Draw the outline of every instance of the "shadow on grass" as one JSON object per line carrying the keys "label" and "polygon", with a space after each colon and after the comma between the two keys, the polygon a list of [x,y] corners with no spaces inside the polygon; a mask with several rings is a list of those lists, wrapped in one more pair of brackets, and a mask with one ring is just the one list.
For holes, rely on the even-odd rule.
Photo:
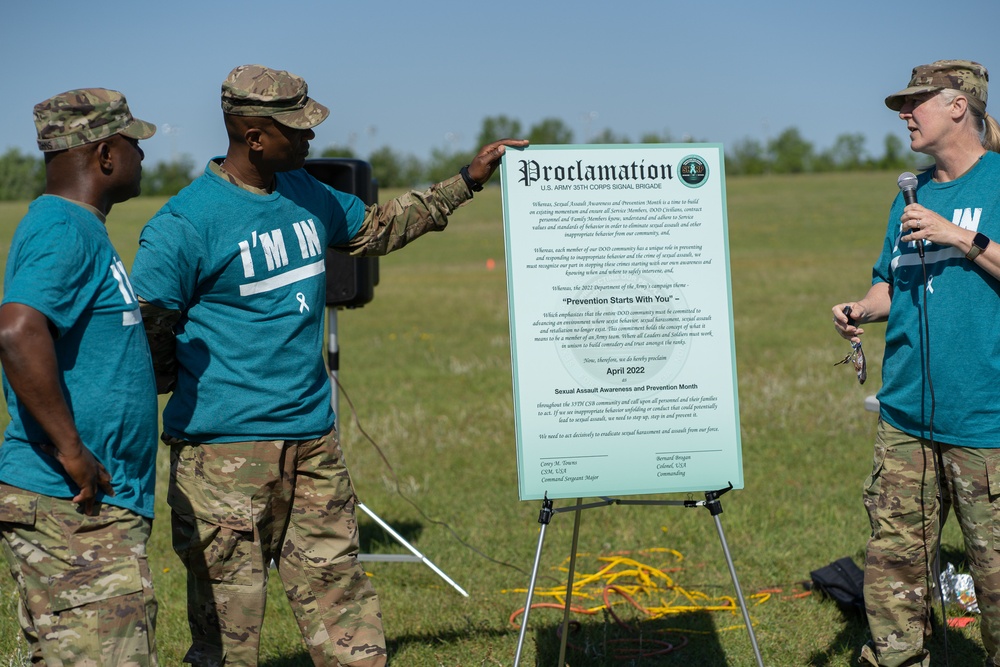
{"label": "shadow on grass", "polygon": [[285,656],[277,658],[273,658],[264,660],[259,663],[260,667],[313,667],[314,664],[307,651],[304,648],[302,651],[293,656]]}
{"label": "shadow on grass", "polygon": [[942,569],[946,568],[948,563],[952,563],[959,572],[968,572],[969,570],[967,555],[964,548],[959,548],[948,545],[942,545],[941,552]]}
{"label": "shadow on grass", "polygon": [[[462,642],[477,638],[502,638],[511,636],[511,631],[502,629],[489,629],[468,627],[462,629],[428,634],[406,635],[391,638],[387,638],[387,648],[389,656],[389,664],[394,665],[393,657],[398,655],[411,646],[423,648]],[[312,667],[313,663],[306,649],[303,649],[291,656],[283,656],[260,661],[260,667]]]}
{"label": "shadow on grass", "polygon": [[[975,641],[966,637],[963,631],[949,627],[946,634],[941,632],[940,613],[940,602],[934,604],[935,625],[933,634],[926,644],[931,654],[931,667],[940,667],[948,665],[980,665],[985,662],[986,654],[982,647]],[[809,667],[827,667],[834,664],[842,664],[840,656],[850,652],[850,664],[856,664],[861,652],[861,648],[870,638],[867,621],[862,613],[844,613],[844,625],[828,647],[813,654],[808,663]],[[942,546],[941,560],[943,564],[952,563],[959,571],[968,572],[967,558],[964,549]],[[948,609],[950,619],[962,614],[959,610],[953,607]],[[973,634],[978,632],[979,614],[969,614],[975,618]]]}
{"label": "shadow on grass", "polygon": [[[827,648],[813,654],[807,664],[811,667],[826,667],[843,664],[841,656],[850,651],[850,665],[858,664],[862,646],[870,639],[866,618],[860,614],[845,615],[843,627]],[[949,627],[947,634],[947,661],[945,656],[946,652],[945,641],[940,630],[940,623],[936,623],[934,634],[927,643],[931,656],[931,667],[982,665],[986,658],[985,651],[974,641],[968,638],[960,631]],[[936,611],[935,618],[939,620],[940,616]]]}
{"label": "shadow on grass", "polygon": [[[512,630],[475,627],[471,627],[428,634],[420,634],[404,635],[391,638],[387,638],[387,648],[390,660],[390,665],[394,664],[392,658],[411,646],[425,647],[462,642],[466,642],[472,639],[504,638],[511,636]],[[511,654],[511,661],[515,657]]]}
{"label": "shadow on grass", "polygon": [[[358,520],[360,550],[360,554],[393,553],[403,551],[409,553],[404,546],[398,543],[389,533],[363,513],[358,511],[357,522]],[[415,542],[422,532],[424,525],[416,521],[388,522],[394,531],[409,543]]]}
{"label": "shadow on grass", "polygon": [[[628,627],[624,627],[605,611],[602,616],[594,616],[571,623],[567,639],[566,662],[574,667],[630,667],[666,665],[709,667],[727,665],[726,656],[717,638],[718,631],[711,613],[696,612],[652,620],[630,621]],[[534,633],[537,650],[537,665],[557,665],[559,656],[561,622],[547,624],[536,629]]]}
{"label": "shadow on grass", "polygon": [[[839,632],[826,648],[812,654],[808,663],[809,667],[825,667],[835,664],[842,664],[841,656],[850,651],[851,657],[848,664],[856,665],[860,654],[861,648],[870,637],[866,618],[862,612],[843,612],[843,624]],[[826,604],[834,604],[827,600]]]}

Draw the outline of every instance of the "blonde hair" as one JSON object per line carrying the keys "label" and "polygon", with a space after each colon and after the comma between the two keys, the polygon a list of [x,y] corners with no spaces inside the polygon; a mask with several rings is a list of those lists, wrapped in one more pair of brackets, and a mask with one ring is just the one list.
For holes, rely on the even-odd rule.
{"label": "blonde hair", "polygon": [[984,148],[991,151],[1000,153],[1000,125],[995,118],[987,113],[986,104],[979,99],[954,89],[945,89],[940,92],[945,102],[949,104],[961,94],[967,101],[975,129]]}

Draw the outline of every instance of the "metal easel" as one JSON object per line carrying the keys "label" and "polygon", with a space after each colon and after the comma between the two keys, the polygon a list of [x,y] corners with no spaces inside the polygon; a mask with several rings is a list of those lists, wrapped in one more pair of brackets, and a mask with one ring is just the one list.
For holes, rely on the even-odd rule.
{"label": "metal easel", "polygon": [[755,656],[757,665],[764,666],[746,604],[719,517],[722,512],[721,496],[733,488],[731,482],[728,487],[720,490],[705,492],[705,501],[629,500],[602,497],[601,501],[585,504],[578,498],[575,505],[563,508],[554,508],[552,500],[544,497],[538,521],[541,525],[536,553],[531,574],[514,663],[514,667],[519,667],[532,599],[537,577],[546,528],[553,515],[565,512],[575,512],[575,518],[565,605],[560,644],[559,667],[565,666],[565,658],[577,547],[578,543],[580,519],[582,510],[613,505],[638,505],[704,507],[708,509],[714,520]]}

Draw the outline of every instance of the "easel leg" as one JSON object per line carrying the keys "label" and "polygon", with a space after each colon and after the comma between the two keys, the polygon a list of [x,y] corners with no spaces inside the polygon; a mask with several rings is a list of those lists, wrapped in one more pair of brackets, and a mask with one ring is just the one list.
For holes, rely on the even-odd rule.
{"label": "easel leg", "polygon": [[582,498],[578,498],[576,507],[568,579],[565,601],[564,615],[561,634],[558,667],[564,667],[566,663],[565,660],[567,643],[569,631],[569,624],[575,569],[579,532],[582,510]]}
{"label": "easel leg", "polygon": [[718,497],[727,490],[706,493],[706,505],[713,517],[736,593],[755,656],[758,667],[764,666],[744,597],[738,579],[734,564],[727,543],[719,516],[722,512],[721,502]]}
{"label": "easel leg", "polygon": [[635,505],[676,505],[686,507],[706,507],[713,517],[748,632],[758,667],[764,666],[747,607],[720,520],[717,516],[723,512],[719,497],[733,488],[731,484],[727,488],[705,493],[706,501],[685,500],[681,501],[631,501],[602,497],[602,502],[583,505],[581,497],[574,508],[553,509],[552,501],[545,497],[538,521],[542,524],[525,605],[515,659],[514,667],[519,667],[527,627],[528,617],[538,572],[542,547],[547,524],[554,513],[572,510],[576,512],[568,582],[563,622],[559,662],[559,667],[565,667],[565,652],[568,635],[569,619],[575,573],[575,562],[578,545],[579,527],[582,510],[614,504]]}
{"label": "easel leg", "polygon": [[546,529],[553,513],[552,509],[553,503],[546,496],[543,500],[543,506],[538,520],[541,526],[537,548],[530,579],[524,611],[521,621],[521,626],[515,658],[514,667],[519,667],[520,659],[528,625],[528,618],[535,586]]}

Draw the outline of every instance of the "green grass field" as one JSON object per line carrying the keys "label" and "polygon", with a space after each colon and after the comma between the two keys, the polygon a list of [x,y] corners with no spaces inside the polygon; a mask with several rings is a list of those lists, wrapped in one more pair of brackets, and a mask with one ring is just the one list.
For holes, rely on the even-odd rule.
{"label": "green grass field", "polygon": [[[539,502],[518,501],[500,190],[491,187],[453,217],[451,227],[380,261],[380,280],[372,304],[339,313],[340,379],[357,412],[341,397],[343,439],[360,499],[471,594],[465,599],[421,563],[374,563],[367,566],[381,597],[392,664],[406,667],[512,665],[519,632],[507,619],[525,604],[525,589],[537,543]],[[896,191],[894,173],[730,179],[727,191],[745,488],[723,496],[721,520],[767,666],[844,666],[853,664],[868,633],[861,617],[845,615],[817,594],[798,596],[811,571],[847,555],[860,562],[869,531],[860,488],[870,469],[875,416],[863,410],[863,398],[879,388],[883,327],[868,326],[869,382],[859,387],[852,369],[832,365],[850,350],[834,332],[829,317],[832,304],[864,295],[882,238],[889,204]],[[577,579],[604,566],[598,557],[619,554],[667,571],[674,583],[714,604],[734,592],[713,520],[705,509],[613,506],[582,512]],[[752,649],[739,611],[696,610],[653,619],[632,607],[617,603],[613,612],[629,624],[624,629],[610,613],[576,614],[566,662],[574,667],[622,665],[754,665]],[[184,571],[170,549],[168,510],[160,492],[150,551],[160,609],[157,638],[162,665],[177,665],[187,647]],[[279,586],[273,578],[260,660],[267,667],[311,665]],[[561,609],[532,610],[521,664],[551,666],[557,664]],[[556,515],[547,531],[538,585],[546,589],[564,582],[574,515]],[[143,198],[114,207],[108,229],[125,262],[130,264],[141,225],[162,201]],[[19,665],[15,593],[6,569],[0,579],[0,665]],[[951,666],[983,663],[978,623],[947,632]],[[364,552],[406,552],[362,514]],[[13,229],[28,204],[0,204],[0,252],[5,258]],[[623,647],[659,648],[658,639],[686,646],[659,657],[621,657]],[[953,520],[945,531],[944,559],[958,563],[963,558],[960,537]],[[683,604],[675,588],[641,600],[646,606],[669,607]],[[934,638],[935,665],[944,664],[941,632]],[[377,443],[392,467],[386,466],[361,429]],[[601,600],[574,598],[581,607],[598,608]],[[167,472],[161,450],[159,478],[162,491]]]}

